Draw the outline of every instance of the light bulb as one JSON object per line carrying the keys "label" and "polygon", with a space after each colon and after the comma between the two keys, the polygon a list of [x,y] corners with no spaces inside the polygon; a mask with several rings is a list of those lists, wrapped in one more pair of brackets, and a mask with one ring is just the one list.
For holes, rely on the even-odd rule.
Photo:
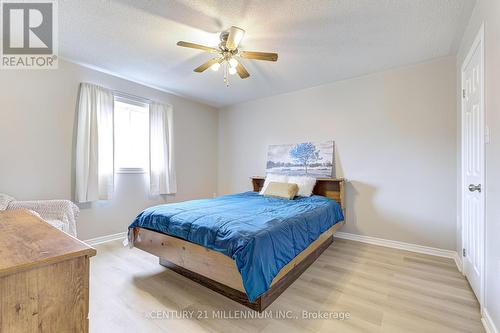
{"label": "light bulb", "polygon": [[230,67],[228,71],[229,71],[229,74],[234,75],[236,72],[236,68],[232,67]]}
{"label": "light bulb", "polygon": [[229,60],[230,67],[234,68],[238,65],[238,61],[236,59],[232,58],[230,59]]}
{"label": "light bulb", "polygon": [[220,67],[220,63],[215,63],[209,67],[214,71],[218,71]]}

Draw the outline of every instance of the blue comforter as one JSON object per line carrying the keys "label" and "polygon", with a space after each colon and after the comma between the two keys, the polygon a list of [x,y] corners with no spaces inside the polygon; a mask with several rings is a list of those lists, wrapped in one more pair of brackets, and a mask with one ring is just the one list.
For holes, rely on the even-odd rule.
{"label": "blue comforter", "polygon": [[250,302],[254,300],[269,289],[272,281],[283,267],[333,225],[344,219],[340,205],[336,202],[322,196],[300,197],[293,200],[265,197],[255,192],[246,192],[212,199],[197,200],[156,206],[144,210],[128,228],[139,227],[160,232],[192,242],[222,253],[234,259],[239,270]]}

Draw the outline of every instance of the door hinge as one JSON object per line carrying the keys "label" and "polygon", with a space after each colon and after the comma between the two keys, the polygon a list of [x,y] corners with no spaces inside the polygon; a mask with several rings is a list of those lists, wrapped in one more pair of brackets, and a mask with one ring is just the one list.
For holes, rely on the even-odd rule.
{"label": "door hinge", "polygon": [[465,100],[466,94],[466,92],[464,88],[462,91],[462,96]]}
{"label": "door hinge", "polygon": [[467,249],[463,248],[463,257],[466,257],[466,250]]}

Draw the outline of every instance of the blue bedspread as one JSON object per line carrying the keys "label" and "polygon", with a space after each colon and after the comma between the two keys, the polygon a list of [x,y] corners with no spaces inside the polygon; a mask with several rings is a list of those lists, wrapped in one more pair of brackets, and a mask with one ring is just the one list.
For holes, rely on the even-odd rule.
{"label": "blue bedspread", "polygon": [[322,196],[300,197],[292,200],[264,197],[255,192],[247,192],[211,199],[198,200],[155,206],[144,210],[128,228],[140,227],[160,232],[192,242],[222,253],[234,259],[242,277],[243,283],[249,299],[252,302],[269,288],[273,279],[283,267],[333,225],[344,219],[340,205],[336,202]]}

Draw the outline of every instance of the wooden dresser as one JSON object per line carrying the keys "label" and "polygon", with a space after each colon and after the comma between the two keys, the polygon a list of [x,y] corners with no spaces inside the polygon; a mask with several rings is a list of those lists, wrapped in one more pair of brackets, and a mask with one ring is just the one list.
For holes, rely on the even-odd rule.
{"label": "wooden dresser", "polygon": [[84,243],[62,232],[24,210],[0,211],[0,332],[13,333],[48,332],[67,333],[88,332],[89,292],[89,258],[95,255],[96,251]]}

